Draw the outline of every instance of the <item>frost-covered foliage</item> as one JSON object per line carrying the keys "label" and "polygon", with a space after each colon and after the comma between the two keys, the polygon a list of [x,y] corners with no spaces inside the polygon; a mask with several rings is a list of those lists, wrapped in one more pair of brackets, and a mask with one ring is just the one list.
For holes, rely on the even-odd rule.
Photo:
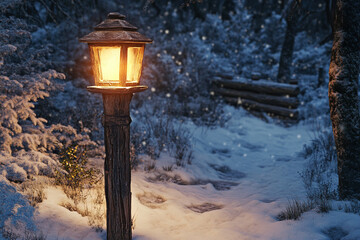
{"label": "frost-covered foliage", "polygon": [[330,122],[328,118],[323,119],[319,118],[316,122],[318,124],[314,124],[314,135],[311,144],[305,145],[302,154],[307,160],[305,167],[301,174],[307,193],[307,197],[312,201],[316,202],[322,207],[324,207],[329,199],[333,199],[337,197],[337,188],[338,184],[337,173],[337,165],[336,150],[333,136],[330,125]]}
{"label": "frost-covered foliage", "polygon": [[51,152],[57,149],[75,142],[85,145],[92,144],[89,137],[85,134],[80,134],[71,126],[66,126],[53,122],[49,122],[44,118],[36,114],[36,110],[39,100],[49,97],[51,93],[64,89],[60,81],[65,79],[65,75],[49,68],[54,64],[51,54],[55,50],[51,44],[47,44],[40,47],[38,42],[33,42],[33,32],[37,29],[36,25],[29,23],[29,21],[23,18],[17,18],[17,9],[27,7],[26,3],[21,1],[13,2],[8,2],[1,11],[8,14],[1,15],[0,28],[0,56],[1,60],[0,73],[0,135],[0,147],[2,151],[10,154],[22,149],[45,152]]}
{"label": "frost-covered foliage", "polygon": [[0,173],[4,176],[11,181],[18,182],[22,182],[32,177],[37,175],[54,176],[55,170],[57,166],[57,161],[45,154],[35,151],[28,151],[22,150],[17,152],[12,156],[8,154],[4,154],[0,155]]}
{"label": "frost-covered foliage", "polygon": [[[162,117],[154,116],[150,118],[144,118],[143,114],[137,113],[135,119],[146,119],[145,122],[137,121],[133,122],[132,142],[131,142],[136,151],[132,156],[133,167],[136,167],[137,159],[139,154],[144,154],[148,155],[154,160],[160,157],[161,152],[168,152],[170,156],[175,159],[174,165],[183,166],[187,164],[191,164],[193,156],[193,152],[191,142],[190,143],[191,133],[184,127],[174,119],[167,117]],[[176,122],[176,125],[173,123]]]}
{"label": "frost-covered foliage", "polygon": [[[0,238],[4,237],[8,237],[9,233],[13,234],[18,238],[12,238],[17,240],[20,236],[24,237],[24,232],[32,232],[36,231],[36,226],[32,223],[32,218],[34,214],[34,208],[25,200],[21,194],[16,191],[16,188],[8,184],[6,180],[0,175],[0,215],[1,219],[0,224]],[[7,238],[5,239],[11,239]]]}

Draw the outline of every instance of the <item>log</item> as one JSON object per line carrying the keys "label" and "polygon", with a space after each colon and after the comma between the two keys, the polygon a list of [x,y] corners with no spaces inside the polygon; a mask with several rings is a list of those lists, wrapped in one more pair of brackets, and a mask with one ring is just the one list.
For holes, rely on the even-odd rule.
{"label": "log", "polygon": [[298,80],[293,78],[291,79],[290,79],[288,83],[292,85],[298,85]]}
{"label": "log", "polygon": [[251,72],[251,79],[256,81],[261,79],[262,77],[262,75],[261,74],[257,72],[253,72],[252,74]]}
{"label": "log", "polygon": [[273,114],[279,116],[292,119],[297,119],[298,117],[298,111],[293,109],[284,108],[282,107],[269,105],[267,104],[259,103],[255,101],[244,99],[236,98],[226,97],[223,99],[229,103],[239,106],[243,106],[249,110],[262,111]]}
{"label": "log", "polygon": [[217,73],[216,76],[222,79],[226,79],[231,80],[234,78],[233,74],[219,73]]}
{"label": "log", "polygon": [[259,81],[255,82],[233,81],[219,80],[215,80],[212,82],[223,88],[228,88],[238,90],[243,90],[250,91],[258,93],[262,93],[281,96],[287,95],[292,96],[297,96],[299,93],[299,87],[293,85],[281,83],[271,82]]}
{"label": "log", "polygon": [[226,96],[239,98],[244,99],[253,100],[260,103],[263,103],[271,105],[279,106],[287,108],[296,108],[299,106],[299,102],[296,98],[292,97],[275,96],[263,94],[256,93],[252,92],[235,90],[231,89],[219,88],[221,89],[216,89],[215,92],[221,95]]}

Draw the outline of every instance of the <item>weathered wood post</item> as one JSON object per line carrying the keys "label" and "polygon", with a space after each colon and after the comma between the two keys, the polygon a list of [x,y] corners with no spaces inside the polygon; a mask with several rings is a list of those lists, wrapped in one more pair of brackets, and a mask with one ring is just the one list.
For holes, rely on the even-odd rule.
{"label": "weathered wood post", "polygon": [[129,151],[130,141],[130,125],[131,121],[129,109],[129,105],[133,94],[125,94],[121,95],[115,94],[103,94],[104,116],[103,114],[104,138],[106,155],[104,167],[105,173],[105,189],[107,208],[107,239],[121,239],[128,240],[132,239],[131,227],[131,191],[130,186],[131,180],[130,157]]}
{"label": "weathered wood post", "polygon": [[118,13],[110,13],[106,19],[94,28],[96,30],[81,38],[80,41],[88,43],[91,57],[95,86],[89,86],[88,91],[95,93],[101,93],[103,98],[104,116],[103,114],[104,137],[106,156],[104,165],[105,177],[105,190],[107,209],[107,240],[132,240],[131,203],[131,193],[130,144],[130,103],[134,93],[146,90],[147,86],[140,85],[140,80],[143,56],[146,42],[151,44],[152,40],[137,32],[137,28],[125,21],[125,16]]}

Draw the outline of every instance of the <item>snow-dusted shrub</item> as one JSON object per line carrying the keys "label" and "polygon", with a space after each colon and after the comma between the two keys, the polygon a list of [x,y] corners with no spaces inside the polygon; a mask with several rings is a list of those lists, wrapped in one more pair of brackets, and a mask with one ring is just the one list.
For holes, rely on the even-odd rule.
{"label": "snow-dusted shrub", "polygon": [[279,221],[288,220],[299,220],[302,214],[313,209],[315,207],[314,206],[313,202],[310,201],[290,200],[285,210],[281,212],[278,214],[277,218]]}
{"label": "snow-dusted shrub", "polygon": [[345,203],[344,207],[344,211],[348,213],[354,213],[360,215],[360,202],[357,200],[354,199],[349,202],[351,203]]}
{"label": "snow-dusted shrub", "polygon": [[316,204],[320,212],[328,212],[331,208],[329,200],[337,198],[337,186],[338,182],[337,169],[337,161],[335,145],[330,125],[326,129],[323,124],[327,121],[323,121],[315,128],[313,140],[310,145],[304,145],[302,156],[307,159],[304,169],[300,174],[304,183],[308,198]]}
{"label": "snow-dusted shrub", "polygon": [[37,115],[35,110],[39,104],[39,100],[49,97],[55,91],[62,90],[62,86],[61,81],[65,79],[65,75],[54,70],[48,70],[53,62],[49,59],[53,50],[51,44],[40,46],[35,45],[32,39],[32,32],[36,30],[36,25],[30,24],[23,18],[21,19],[16,17],[17,13],[16,9],[20,7],[24,7],[25,2],[19,1],[13,4],[9,4],[0,11],[8,13],[0,16],[0,27],[2,30],[0,34],[0,57],[1,59],[0,70],[0,147],[1,151],[12,154],[22,149],[29,151],[52,152],[59,148],[70,145],[75,142],[83,145],[94,144],[86,134],[79,134],[73,127],[50,123],[44,118]]}
{"label": "snow-dusted shrub", "polygon": [[150,113],[142,113],[138,112],[136,116],[137,119],[141,119],[144,121],[135,121],[132,125],[132,132],[131,141],[136,150],[135,154],[148,154],[152,159],[156,159],[160,157],[161,152],[168,152],[170,156],[174,157],[178,165],[191,164],[192,156],[191,134],[188,129],[181,125],[176,126],[174,123],[175,119],[167,116],[155,115],[152,117],[145,118],[144,116],[150,116]]}
{"label": "snow-dusted shrub", "polygon": [[28,199],[31,206],[35,207],[45,199],[46,199],[46,195],[44,191],[45,185],[45,184],[35,180],[33,181],[29,181],[22,183],[20,187],[21,191],[27,198]]}
{"label": "snow-dusted shrub", "polygon": [[6,168],[6,173],[7,171],[6,177],[11,181],[18,182],[22,182],[26,180],[27,176],[27,174],[25,170],[17,165],[16,163],[10,163]]}
{"label": "snow-dusted shrub", "polygon": [[25,170],[29,176],[43,175],[44,176],[53,177],[55,173],[55,170],[58,166],[57,160],[54,159],[47,155],[40,152],[34,151],[28,151],[22,150],[18,152],[14,155],[14,158],[9,162],[15,162]]}
{"label": "snow-dusted shrub", "polygon": [[1,230],[0,235],[1,233],[3,237],[8,240],[46,240],[46,236],[41,232],[37,232],[26,229],[23,228],[18,226],[16,227],[8,226],[6,226]]}
{"label": "snow-dusted shrub", "polygon": [[0,153],[0,175],[5,176],[8,180],[16,182],[23,182],[37,175],[41,175],[51,177],[55,176],[55,171],[58,167],[58,162],[49,156],[43,153],[35,151],[28,151],[22,150],[12,155],[5,153]]}
{"label": "snow-dusted shrub", "polygon": [[35,233],[37,229],[35,225],[32,221],[32,218],[34,214],[34,209],[22,195],[16,191],[16,188],[0,177],[0,237],[13,236],[18,238],[15,239],[25,239],[25,234]]}
{"label": "snow-dusted shrub", "polygon": [[69,199],[63,201],[59,205],[71,211],[75,211],[84,217],[88,217],[88,221],[89,225],[97,231],[103,231],[106,225],[106,215],[105,192],[104,183],[97,183],[90,188],[82,189],[64,188],[65,193]]}
{"label": "snow-dusted shrub", "polygon": [[73,189],[82,189],[85,185],[90,186],[96,183],[99,179],[99,173],[96,169],[92,168],[88,168],[87,164],[88,160],[86,152],[86,149],[80,147],[77,145],[75,146],[71,146],[63,149],[60,154],[60,163],[64,171],[56,171],[56,179],[57,183],[68,186]]}

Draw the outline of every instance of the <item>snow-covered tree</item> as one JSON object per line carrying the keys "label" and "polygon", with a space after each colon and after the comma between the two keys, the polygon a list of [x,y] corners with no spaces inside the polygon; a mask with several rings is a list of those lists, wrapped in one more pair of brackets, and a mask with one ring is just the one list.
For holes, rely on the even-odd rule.
{"label": "snow-covered tree", "polygon": [[23,19],[18,18],[11,13],[18,7],[22,6],[23,2],[19,1],[9,1],[0,6],[3,13],[0,18],[0,57],[1,61],[0,72],[0,146],[1,152],[11,154],[21,149],[45,152],[52,151],[75,142],[82,144],[92,144],[87,134],[78,134],[76,130],[72,127],[59,124],[48,124],[46,119],[37,116],[35,110],[38,100],[49,97],[51,93],[62,89],[62,84],[55,80],[57,79],[61,80],[65,79],[65,75],[54,70],[49,70],[49,67],[52,63],[50,59],[52,49],[50,45],[43,48],[35,48],[32,41],[32,33],[36,27]]}

